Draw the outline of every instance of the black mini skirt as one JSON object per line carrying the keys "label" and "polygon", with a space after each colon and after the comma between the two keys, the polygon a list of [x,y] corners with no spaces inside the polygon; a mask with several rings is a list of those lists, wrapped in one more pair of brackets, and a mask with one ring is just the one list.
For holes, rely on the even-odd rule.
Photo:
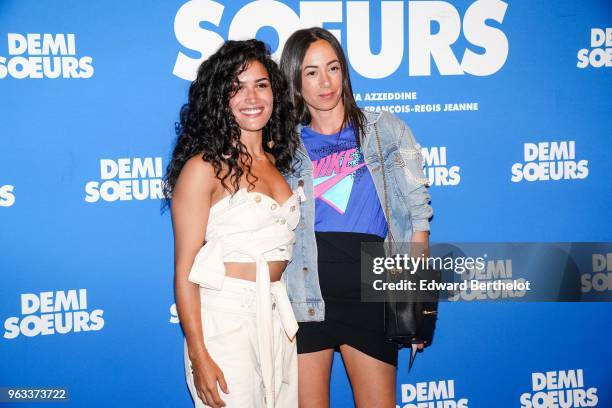
{"label": "black mini skirt", "polygon": [[360,250],[362,242],[384,242],[381,237],[369,234],[338,232],[316,232],[319,281],[323,298],[325,302],[325,320],[321,322],[300,322],[297,337],[297,348],[299,354],[331,349],[338,351],[340,345],[346,344],[378,360],[397,366],[398,350],[397,344],[386,339],[384,335],[384,303],[361,302]]}

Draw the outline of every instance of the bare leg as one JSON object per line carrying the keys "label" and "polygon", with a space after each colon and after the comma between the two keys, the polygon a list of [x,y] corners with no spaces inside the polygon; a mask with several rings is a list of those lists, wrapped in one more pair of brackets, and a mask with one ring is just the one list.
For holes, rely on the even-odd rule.
{"label": "bare leg", "polygon": [[357,408],[395,408],[396,392],[396,367],[387,363],[378,360],[346,344],[339,346],[347,372],[352,386],[355,402]]}
{"label": "bare leg", "polygon": [[329,408],[329,397],[330,375],[333,358],[333,349],[325,349],[317,352],[298,354],[298,366],[299,408]]}

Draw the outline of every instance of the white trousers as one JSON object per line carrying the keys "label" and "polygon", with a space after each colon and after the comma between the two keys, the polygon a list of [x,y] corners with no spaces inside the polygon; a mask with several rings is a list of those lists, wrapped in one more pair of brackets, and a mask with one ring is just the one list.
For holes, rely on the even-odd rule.
{"label": "white trousers", "polygon": [[[224,394],[219,387],[218,391],[227,408],[263,408],[267,407],[290,408],[298,407],[297,356],[295,337],[290,340],[284,330],[281,316],[293,310],[287,310],[288,300],[283,282],[271,282],[273,343],[274,379],[273,384],[274,390],[270,390],[266,393],[261,373],[257,329],[256,306],[256,289],[255,282],[239,279],[225,277],[222,290],[214,290],[202,288],[200,293],[202,306],[201,313],[205,345],[210,355],[222,371],[229,389],[229,394]],[[195,388],[186,342],[184,352],[187,383],[196,408],[207,407],[198,397]],[[265,394],[274,395],[272,402]],[[285,297],[284,301],[278,301],[278,297]]]}

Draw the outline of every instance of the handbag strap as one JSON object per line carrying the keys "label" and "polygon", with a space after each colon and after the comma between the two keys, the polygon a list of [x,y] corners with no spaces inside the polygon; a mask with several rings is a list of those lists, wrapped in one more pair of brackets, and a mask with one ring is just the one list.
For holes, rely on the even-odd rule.
{"label": "handbag strap", "polygon": [[391,225],[389,221],[390,217],[390,214],[388,202],[388,191],[386,174],[384,170],[384,158],[382,152],[382,147],[379,134],[377,123],[374,123],[374,127],[377,145],[380,165],[380,171],[382,172],[383,182],[383,188],[384,192],[383,199],[383,210],[385,215],[385,219],[387,224],[387,239],[390,245],[391,249],[393,249],[394,239],[391,229]]}

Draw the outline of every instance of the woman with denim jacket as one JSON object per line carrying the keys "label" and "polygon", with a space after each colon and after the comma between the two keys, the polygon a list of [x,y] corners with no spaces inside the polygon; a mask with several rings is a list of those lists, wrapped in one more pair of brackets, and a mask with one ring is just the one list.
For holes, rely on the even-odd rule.
{"label": "woman with denim jacket", "polygon": [[[301,218],[296,231],[296,244],[293,261],[289,264],[283,277],[286,283],[294,312],[299,323],[298,335],[299,401],[302,408],[329,406],[329,382],[334,350],[341,353],[353,390],[357,407],[395,407],[396,370],[398,350],[396,344],[385,339],[383,325],[384,304],[360,302],[360,242],[383,242],[389,227],[396,242],[420,242],[426,245],[429,239],[430,197],[426,188],[427,181],[423,174],[420,148],[410,130],[398,117],[385,112],[378,114],[359,110],[353,97],[346,59],[340,44],[330,32],[318,27],[296,31],[286,42],[281,59],[281,67],[288,80],[300,124],[298,128],[303,144],[297,148],[293,174],[287,176],[291,188],[303,187],[307,199],[301,203]],[[384,210],[385,182],[389,216],[387,221]],[[379,159],[381,152],[384,163]]]}

